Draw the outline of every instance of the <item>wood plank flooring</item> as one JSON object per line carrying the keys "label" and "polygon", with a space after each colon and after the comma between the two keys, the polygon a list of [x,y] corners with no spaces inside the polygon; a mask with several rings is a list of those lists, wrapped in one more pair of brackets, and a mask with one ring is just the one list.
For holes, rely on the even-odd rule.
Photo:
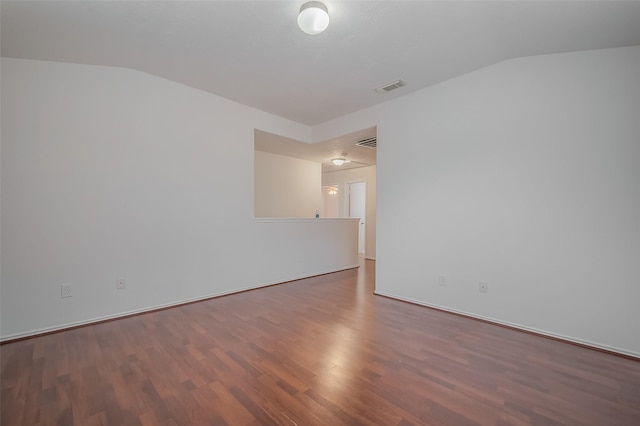
{"label": "wood plank flooring", "polygon": [[1,350],[1,426],[27,425],[521,425],[640,425],[640,362],[373,295],[374,262],[364,261],[360,268],[271,287],[2,345]]}

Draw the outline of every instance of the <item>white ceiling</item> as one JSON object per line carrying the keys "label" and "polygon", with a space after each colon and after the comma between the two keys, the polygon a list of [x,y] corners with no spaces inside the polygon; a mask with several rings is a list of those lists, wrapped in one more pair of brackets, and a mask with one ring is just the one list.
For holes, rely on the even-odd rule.
{"label": "white ceiling", "polygon": [[[321,163],[323,172],[328,172],[368,166],[376,164],[376,148],[356,146],[356,143],[364,139],[376,137],[376,126],[322,142],[310,144],[270,133],[256,129],[254,133],[254,150],[303,159]],[[330,162],[334,158],[344,158],[348,161],[339,167]]]}
{"label": "white ceiling", "polygon": [[[325,1],[332,21],[326,32],[316,36],[305,35],[296,25],[297,12],[304,1],[237,1],[167,2],[145,1],[104,2],[88,1],[2,1],[0,31],[2,56],[133,68],[179,82],[308,125],[318,124],[509,58],[549,53],[634,45],[640,44],[640,2],[584,1],[575,2],[517,1]],[[373,89],[396,79],[403,79],[408,85],[385,95],[378,95]]]}

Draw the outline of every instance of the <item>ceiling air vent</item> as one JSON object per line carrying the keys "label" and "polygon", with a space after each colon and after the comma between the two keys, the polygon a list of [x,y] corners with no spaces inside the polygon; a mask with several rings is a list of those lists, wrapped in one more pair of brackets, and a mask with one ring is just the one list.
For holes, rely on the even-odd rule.
{"label": "ceiling air vent", "polygon": [[359,146],[371,148],[376,148],[377,146],[377,138],[375,137],[370,137],[372,138],[367,138],[359,141],[354,145]]}
{"label": "ceiling air vent", "polygon": [[376,89],[375,90],[378,94],[383,94],[401,87],[405,86],[407,84],[403,81],[401,80],[397,80]]}

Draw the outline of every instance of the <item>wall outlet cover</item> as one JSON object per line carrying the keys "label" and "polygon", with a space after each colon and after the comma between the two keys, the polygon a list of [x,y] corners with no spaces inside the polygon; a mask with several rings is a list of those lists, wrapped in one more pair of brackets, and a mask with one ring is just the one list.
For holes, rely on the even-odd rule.
{"label": "wall outlet cover", "polygon": [[71,284],[62,284],[61,287],[61,298],[73,297],[72,296],[72,288]]}

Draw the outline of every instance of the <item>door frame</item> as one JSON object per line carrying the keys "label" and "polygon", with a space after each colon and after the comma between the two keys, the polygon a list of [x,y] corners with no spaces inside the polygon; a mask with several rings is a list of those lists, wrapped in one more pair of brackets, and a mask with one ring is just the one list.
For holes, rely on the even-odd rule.
{"label": "door frame", "polygon": [[367,226],[366,224],[368,219],[366,214],[367,210],[367,199],[368,183],[367,179],[359,179],[357,180],[350,181],[345,181],[345,192],[344,196],[345,206],[345,211],[346,217],[351,217],[350,206],[351,208],[350,201],[351,185],[357,183],[364,183],[364,208],[365,216],[364,218],[365,222],[363,227],[359,223],[358,227],[358,231],[360,234],[360,228],[362,227],[363,237],[363,253],[366,258],[367,252],[366,248],[367,240]]}

